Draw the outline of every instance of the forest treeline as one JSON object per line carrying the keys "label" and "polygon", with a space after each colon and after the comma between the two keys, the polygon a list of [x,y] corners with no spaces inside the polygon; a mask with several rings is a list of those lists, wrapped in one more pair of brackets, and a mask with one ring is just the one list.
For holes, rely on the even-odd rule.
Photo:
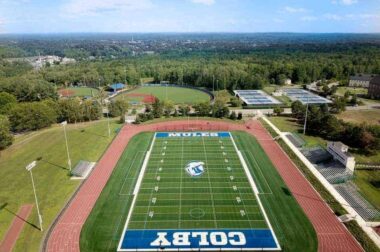
{"label": "forest treeline", "polygon": [[95,87],[103,86],[117,82],[126,82],[132,85],[139,84],[141,78],[153,77],[155,82],[167,81],[171,83],[192,85],[212,89],[250,89],[261,88],[269,84],[283,85],[286,79],[290,78],[293,83],[302,84],[322,79],[331,80],[340,80],[343,84],[348,82],[349,76],[359,73],[367,73],[380,74],[380,47],[369,46],[368,48],[351,49],[346,52],[333,53],[301,52],[287,53],[283,51],[260,51],[246,55],[215,54],[205,57],[194,55],[169,57],[164,55],[133,57],[123,59],[88,61],[82,61],[73,65],[56,65],[44,68],[38,71],[34,71],[25,63],[0,61],[0,91],[6,91],[11,89],[15,82],[23,83],[25,79],[37,80],[41,82],[47,82],[57,87],[79,84]]}

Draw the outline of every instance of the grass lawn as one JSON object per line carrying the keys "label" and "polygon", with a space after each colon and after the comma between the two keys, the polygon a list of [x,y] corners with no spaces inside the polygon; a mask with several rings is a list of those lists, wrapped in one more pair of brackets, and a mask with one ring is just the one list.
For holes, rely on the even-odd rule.
{"label": "grass lawn", "polygon": [[192,104],[196,103],[210,100],[210,96],[207,94],[201,91],[188,88],[174,87],[164,87],[158,86],[156,87],[145,86],[132,90],[134,91],[126,92],[118,95],[118,99],[123,99],[122,95],[125,96],[127,100],[132,98],[133,100],[137,98],[128,96],[130,94],[141,94],[152,95],[156,97],[161,100],[170,100],[177,104]]}
{"label": "grass lawn", "polygon": [[[89,97],[96,96],[99,92],[99,90],[94,88],[84,87],[71,87],[59,90],[58,89],[58,93],[62,93],[65,96],[79,96],[77,97],[91,96]],[[69,94],[70,95],[65,95],[65,93]]]}
{"label": "grass lawn", "polygon": [[343,96],[344,95],[346,91],[348,91],[352,94],[365,95],[368,93],[368,89],[364,88],[356,87],[358,88],[350,87],[338,87],[337,92],[336,90],[336,94]]}
{"label": "grass lawn", "polygon": [[[40,210],[43,217],[44,232],[46,232],[48,227],[77,187],[80,182],[70,180],[68,176],[67,160],[63,130],[61,126],[55,126],[50,128],[27,134],[17,137],[14,144],[9,148],[0,152],[0,205],[2,206],[0,210],[0,240],[2,240],[10,224],[22,204],[35,204],[29,172],[25,171],[25,166],[32,161],[38,158],[42,158],[33,170],[33,174],[35,182],[36,190],[40,205]],[[67,126],[67,134],[71,157],[74,167],[79,160],[97,161],[101,156],[115,135],[115,129],[121,126],[114,121],[111,124],[113,136],[110,139],[107,135],[107,121],[98,121],[87,123]],[[39,251],[39,247],[44,233],[41,232],[31,225],[25,225],[19,239],[16,244],[15,251]],[[32,225],[37,225],[38,221],[36,217],[36,209],[35,206],[28,220]]]}
{"label": "grass lawn", "polygon": [[[262,202],[283,250],[288,251],[317,251],[317,238],[312,226],[303,212],[262,149],[254,138],[243,132],[234,132],[233,135],[239,149],[241,149],[259,189]],[[125,150],[105,188],[85,224],[82,230],[80,243],[81,251],[115,251],[120,238],[132,199],[132,193],[139,170],[143,162],[145,152],[149,146],[152,139],[153,133],[142,133],[132,139]],[[144,207],[144,203],[147,199],[142,196],[153,184],[149,164],[145,176],[141,189],[143,194],[138,196],[137,203],[139,208]],[[192,144],[188,138],[185,147],[191,152],[186,152],[185,159],[192,159],[200,149],[203,155],[211,157],[215,152],[208,153],[199,147],[199,139]],[[209,191],[205,191],[203,199],[197,198],[196,205],[206,209],[208,203],[203,200],[208,199]],[[194,225],[199,221],[193,220],[194,224],[186,221],[189,216],[184,213],[181,217],[181,225]],[[209,183],[218,183],[214,190],[219,190],[223,185],[220,179],[211,177]],[[184,172],[179,160],[168,160],[169,166],[163,169],[177,169],[171,165],[178,161],[180,171]],[[210,165],[207,169],[221,176],[225,171]],[[185,186],[182,190],[202,179],[198,178],[196,182],[188,182],[184,176],[183,181]],[[239,218],[233,215],[234,218],[229,219],[231,225],[237,225]],[[146,218],[146,212],[142,215],[135,216],[136,226],[139,219]],[[215,198],[210,199],[217,203],[228,199],[228,192],[224,198],[215,201]],[[182,203],[190,203],[191,195],[182,196],[187,198]],[[155,215],[158,210],[156,205],[160,203],[160,194],[158,196],[155,207]],[[179,209],[173,201],[174,208],[166,211],[175,212]],[[166,173],[162,170],[162,182],[164,184]],[[214,223],[204,222],[198,229],[206,225],[213,225]],[[205,218],[210,217],[210,212],[206,210]],[[227,152],[231,150],[226,142],[225,148]],[[244,178],[239,178],[238,183],[244,183]],[[163,185],[160,181],[160,189],[164,191]],[[151,221],[154,225],[154,218],[147,223],[148,227]],[[168,145],[168,149],[179,145]],[[161,224],[167,226],[172,224],[165,222]],[[174,175],[168,175],[174,178],[178,171],[176,170]],[[169,182],[172,187],[176,182]],[[181,205],[183,210],[188,205]],[[158,215],[159,220],[165,216]],[[202,191],[194,189],[194,193]],[[173,216],[177,223],[178,217]],[[215,194],[214,198],[222,195]],[[131,224],[134,218],[132,213]],[[215,147],[215,142],[210,147]],[[244,172],[239,170],[233,172]],[[302,239],[299,238],[302,233]],[[234,210],[233,206],[230,211]],[[243,194],[247,197],[251,196]],[[230,220],[238,220],[234,222]]]}
{"label": "grass lawn", "polygon": [[275,116],[277,117],[269,117],[269,120],[277,126],[277,127],[281,130],[279,131],[296,133],[306,142],[306,146],[310,146],[308,147],[319,145],[326,147],[327,141],[319,137],[310,136],[306,135],[303,135],[303,127],[297,123],[296,119],[289,117],[279,116]]}
{"label": "grass lawn", "polygon": [[371,124],[380,125],[380,109],[373,109],[369,110],[353,110],[345,111],[336,116],[340,119],[342,119],[345,121],[359,124],[364,123]]}

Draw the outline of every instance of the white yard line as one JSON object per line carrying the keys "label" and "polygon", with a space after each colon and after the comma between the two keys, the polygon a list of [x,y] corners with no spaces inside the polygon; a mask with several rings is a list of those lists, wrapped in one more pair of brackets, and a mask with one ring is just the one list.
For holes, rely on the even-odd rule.
{"label": "white yard line", "polygon": [[[151,191],[150,195],[148,208],[146,214],[145,222],[144,225],[144,229],[146,229],[146,225],[148,221],[148,218],[151,217],[152,219],[152,216],[149,216],[150,211],[150,209],[154,192],[154,188],[152,188]],[[158,173],[159,169],[162,164],[159,162],[157,162],[156,167],[155,178],[157,178]],[[161,153],[163,149],[163,145],[166,143],[164,142],[162,142],[161,147]],[[160,181],[156,181],[157,184],[156,184],[158,187],[158,182]],[[162,160],[164,160],[164,157],[162,157]],[[151,162],[151,159],[148,161]]]}
{"label": "white yard line", "polygon": [[251,185],[253,190],[256,195],[257,201],[258,202],[263,214],[267,224],[271,232],[277,246],[275,249],[271,249],[274,250],[281,250],[281,248],[276,236],[273,230],[273,228],[266,213],[264,208],[262,204],[259,196],[259,192],[256,185],[254,181],[247,165],[243,157],[243,156],[237,147],[235,142],[233,138],[231,133],[230,132],[230,137],[237,153],[239,157],[245,171],[248,179]]}
{"label": "white yard line", "polygon": [[121,250],[122,243],[124,239],[128,225],[129,221],[130,221],[135,204],[137,197],[141,184],[149,159],[150,155],[154,145],[156,138],[156,134],[155,134],[151,144],[150,148],[146,154],[142,167],[139,174],[138,180],[137,180],[135,188],[133,192],[133,200],[129,210],[122,234],[122,236],[119,242],[118,249],[119,250]]}
{"label": "white yard line", "polygon": [[[209,184],[209,188],[211,195],[210,194],[211,198],[212,204],[214,216],[214,220],[215,228],[218,228],[216,217],[214,201],[213,196],[213,192],[211,184],[210,175],[208,170],[207,172]],[[205,159],[207,167],[208,167],[208,165],[207,154],[205,144],[203,136],[202,139],[204,150]]]}
{"label": "white yard line", "polygon": [[183,162],[184,144],[184,138],[182,138],[182,150],[181,161],[181,165],[180,170],[181,168],[180,185],[180,194],[179,205],[180,203],[179,208],[179,214],[178,218],[179,216],[178,227],[180,230],[181,226],[181,218],[182,202],[182,184],[183,172],[182,170],[184,166]]}

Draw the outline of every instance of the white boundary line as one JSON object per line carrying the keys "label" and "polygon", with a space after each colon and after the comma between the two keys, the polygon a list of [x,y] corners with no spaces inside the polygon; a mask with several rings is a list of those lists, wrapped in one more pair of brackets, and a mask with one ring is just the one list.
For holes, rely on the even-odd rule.
{"label": "white boundary line", "polygon": [[277,246],[278,247],[271,250],[281,250],[281,248],[279,244],[276,236],[273,230],[273,228],[266,213],[264,208],[262,204],[259,196],[259,192],[251,174],[247,165],[245,161],[243,156],[240,151],[237,147],[235,142],[233,138],[231,133],[229,132],[231,140],[239,157],[243,167],[246,173],[248,179],[257,198],[257,202],[258,202],[265,219],[269,227],[273,237]]}
{"label": "white boundary line", "polygon": [[127,219],[125,223],[123,231],[122,236],[119,242],[118,249],[117,251],[123,251],[121,248],[128,225],[131,218],[134,207],[137,197],[138,192],[140,188],[143,177],[144,174],[149,160],[150,155],[154,145],[156,138],[156,134],[155,132],[150,148],[147,152],[137,181],[136,184],[135,188],[133,192],[133,200],[128,213]]}

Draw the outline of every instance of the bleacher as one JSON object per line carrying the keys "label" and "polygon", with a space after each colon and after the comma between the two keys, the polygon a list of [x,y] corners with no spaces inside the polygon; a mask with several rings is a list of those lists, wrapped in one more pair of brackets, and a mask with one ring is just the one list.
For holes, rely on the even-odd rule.
{"label": "bleacher", "polygon": [[302,148],[305,144],[305,142],[301,137],[294,133],[290,133],[292,134],[287,134],[286,136],[292,144],[298,148]]}
{"label": "bleacher", "polygon": [[378,220],[380,217],[380,212],[361,196],[356,187],[352,182],[346,182],[348,183],[338,184],[334,185],[335,188],[340,194],[356,211],[364,220],[369,221]]}
{"label": "bleacher", "polygon": [[343,165],[336,161],[328,161],[330,162],[318,163],[320,164],[315,164],[315,166],[320,173],[332,184],[336,184],[345,182],[350,180],[353,178],[352,173],[343,166]]}
{"label": "bleacher", "polygon": [[302,152],[305,157],[311,162],[315,164],[316,164],[329,161],[333,158],[331,154],[329,153],[323,148],[319,146],[315,146],[317,147],[306,148],[302,148],[301,152]]}
{"label": "bleacher", "polygon": [[89,174],[95,165],[97,163],[93,162],[85,161],[82,160],[78,162],[78,163],[72,171],[71,173],[72,175],[72,179],[85,179]]}

